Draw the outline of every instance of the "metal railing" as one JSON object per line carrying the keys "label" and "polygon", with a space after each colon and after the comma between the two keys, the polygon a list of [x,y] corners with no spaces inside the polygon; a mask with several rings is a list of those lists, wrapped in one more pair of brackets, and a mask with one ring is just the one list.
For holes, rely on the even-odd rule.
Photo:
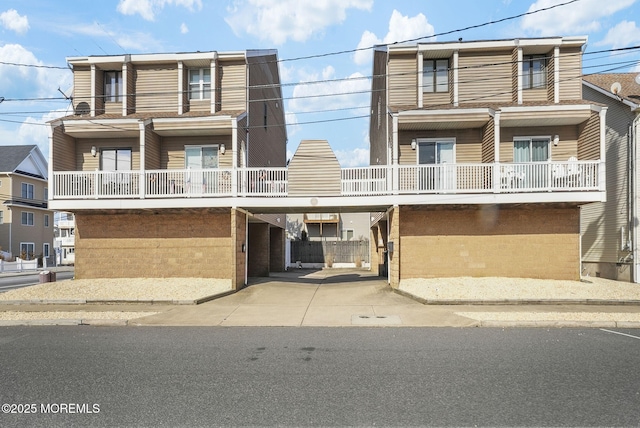
{"label": "metal railing", "polygon": [[[427,194],[450,193],[456,194],[573,191],[591,191],[604,190],[601,161],[548,162],[412,165],[377,166],[352,168],[342,168],[341,173],[341,196],[366,196],[396,194]],[[152,198],[215,197],[286,197],[288,193],[288,175],[286,167],[270,168],[206,169],[127,171],[75,171],[53,172],[53,199]]]}

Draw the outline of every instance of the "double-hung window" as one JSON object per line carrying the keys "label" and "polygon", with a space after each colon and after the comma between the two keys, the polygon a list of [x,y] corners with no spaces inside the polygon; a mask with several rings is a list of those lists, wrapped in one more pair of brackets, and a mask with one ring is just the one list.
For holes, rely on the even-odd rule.
{"label": "double-hung window", "polygon": [[542,55],[532,55],[523,57],[522,69],[523,75],[523,89],[530,89],[545,88],[547,83],[546,62],[546,57]]}
{"label": "double-hung window", "polygon": [[106,102],[122,102],[123,84],[121,71],[106,71],[104,74],[104,94]]}
{"label": "double-hung window", "polygon": [[211,98],[211,68],[203,68],[201,69],[189,69],[189,100],[202,100]]}
{"label": "double-hung window", "polygon": [[449,63],[448,59],[440,59],[436,60],[423,60],[423,92],[427,93],[440,92],[448,92],[449,88]]}
{"label": "double-hung window", "polygon": [[25,211],[21,212],[21,224],[27,226],[34,226],[34,213],[32,212],[28,212]]}
{"label": "double-hung window", "polygon": [[34,199],[34,185],[32,184],[26,183],[22,183],[21,186],[21,195],[22,199]]}

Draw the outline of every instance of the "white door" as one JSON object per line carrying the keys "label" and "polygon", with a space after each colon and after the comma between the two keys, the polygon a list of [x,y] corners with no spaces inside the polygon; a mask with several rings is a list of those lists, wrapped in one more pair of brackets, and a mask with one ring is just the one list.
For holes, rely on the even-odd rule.
{"label": "white door", "polygon": [[187,171],[185,179],[185,184],[186,192],[192,194],[198,194],[207,193],[213,191],[215,183],[213,171],[209,172],[203,170],[218,168],[218,145],[210,146],[189,146],[185,147],[185,164]]}
{"label": "white door", "polygon": [[428,167],[420,169],[419,178],[419,190],[454,190],[456,186],[455,163],[455,144],[451,141],[427,141],[418,143],[418,163],[421,165],[429,165]]}

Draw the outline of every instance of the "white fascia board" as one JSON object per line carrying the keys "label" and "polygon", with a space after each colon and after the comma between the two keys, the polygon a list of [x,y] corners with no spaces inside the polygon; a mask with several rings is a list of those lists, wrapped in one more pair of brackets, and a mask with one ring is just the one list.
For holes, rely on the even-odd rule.
{"label": "white fascia board", "polygon": [[211,51],[207,52],[181,53],[155,54],[137,54],[131,55],[131,62],[135,63],[146,62],[171,62],[195,60],[213,60],[217,58],[218,54],[216,51]]}
{"label": "white fascia board", "polygon": [[265,56],[276,55],[277,57],[277,50],[275,49],[250,49],[246,51],[246,56],[249,57],[254,57]]}
{"label": "white fascia board", "polygon": [[115,56],[107,56],[75,57],[71,57],[67,58],[67,63],[74,65],[88,65],[95,64],[97,65],[105,63],[124,63],[128,56],[126,55],[119,55]]}
{"label": "white fascia board", "polygon": [[509,113],[532,112],[550,112],[571,111],[575,111],[590,110],[599,111],[599,106],[591,104],[576,104],[574,105],[556,105],[534,106],[503,107],[498,110],[504,113]]}
{"label": "white fascia board", "polygon": [[586,44],[588,40],[588,36],[569,36],[567,37],[563,37],[561,38],[563,47],[564,46],[571,45],[581,46]]}
{"label": "white fascia board", "polygon": [[243,59],[247,57],[247,55],[246,51],[229,51],[227,52],[219,52],[218,54],[218,58],[221,59]]}
{"label": "white fascia board", "polygon": [[587,81],[583,80],[582,84],[614,100],[622,103],[630,107],[632,111],[640,107],[640,105],[632,102],[626,99],[621,98],[607,90],[602,88]]}
{"label": "white fascia board", "polygon": [[62,124],[69,126],[74,124],[81,125],[104,125],[108,126],[121,125],[138,125],[136,124],[142,120],[138,119],[132,118],[130,119],[90,119],[86,120],[82,119],[65,120],[61,120]]}
{"label": "white fascia board", "polygon": [[228,115],[223,115],[219,116],[190,117],[163,118],[156,118],[152,119],[153,123],[161,124],[182,123],[202,123],[221,122],[235,120],[237,119],[237,117]]}
{"label": "white fascia board", "polygon": [[463,108],[449,109],[427,110],[403,110],[394,114],[400,117],[405,116],[414,116],[418,115],[429,116],[448,115],[453,114],[459,115],[474,114],[487,114],[493,117],[495,113],[494,109],[486,107],[488,108]]}

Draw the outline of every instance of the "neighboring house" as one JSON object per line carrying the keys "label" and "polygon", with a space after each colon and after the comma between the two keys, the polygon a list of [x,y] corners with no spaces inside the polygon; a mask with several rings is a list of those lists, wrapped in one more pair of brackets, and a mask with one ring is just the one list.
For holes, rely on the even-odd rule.
{"label": "neighboring house", "polygon": [[68,212],[60,212],[55,213],[54,228],[54,233],[55,237],[54,242],[54,252],[57,265],[74,265],[75,261],[75,219],[73,214]]}
{"label": "neighboring house", "polygon": [[638,136],[640,132],[640,73],[608,73],[583,76],[583,88],[584,98],[608,106],[606,135],[607,171],[606,184],[607,202],[584,205],[581,211],[581,223],[583,274],[627,281],[640,282],[640,255],[638,251],[640,204],[638,189],[640,170],[637,166],[637,161],[640,157]]}
{"label": "neighboring house", "polygon": [[278,225],[273,212],[259,218],[244,210],[237,209],[236,197],[244,195],[270,195],[273,189],[262,185],[283,176],[286,164],[286,133],[276,50],[249,50],[234,52],[207,52],[76,57],[67,59],[74,78],[73,115],[50,122],[50,181],[52,189],[51,207],[58,211],[74,212],[75,218],[75,278],[118,277],[208,277],[229,279],[235,288],[245,285],[247,276],[268,275],[269,270],[284,270],[284,224]]}
{"label": "neighboring house", "polygon": [[0,146],[0,219],[0,247],[3,252],[9,253],[11,258],[19,257],[29,260],[41,257],[51,257],[53,253],[53,213],[48,208],[48,183],[47,179],[48,169],[46,160],[38,147],[34,145],[16,145],[12,146]]}
{"label": "neighboring house", "polygon": [[401,280],[413,278],[471,276],[529,277],[578,280],[580,275],[580,205],[605,200],[605,161],[604,138],[606,106],[582,99],[582,50],[588,40],[584,37],[550,37],[550,38],[430,43],[381,47],[374,51],[370,131],[372,164],[384,168],[393,167],[392,185],[397,196],[393,208],[377,217],[372,233],[372,268],[389,271],[390,283],[396,287]]}
{"label": "neighboring house", "polygon": [[302,238],[303,232],[308,240],[315,241],[339,241],[368,240],[370,232],[370,213],[306,213],[304,214],[287,214],[287,226],[288,238],[294,240]]}

